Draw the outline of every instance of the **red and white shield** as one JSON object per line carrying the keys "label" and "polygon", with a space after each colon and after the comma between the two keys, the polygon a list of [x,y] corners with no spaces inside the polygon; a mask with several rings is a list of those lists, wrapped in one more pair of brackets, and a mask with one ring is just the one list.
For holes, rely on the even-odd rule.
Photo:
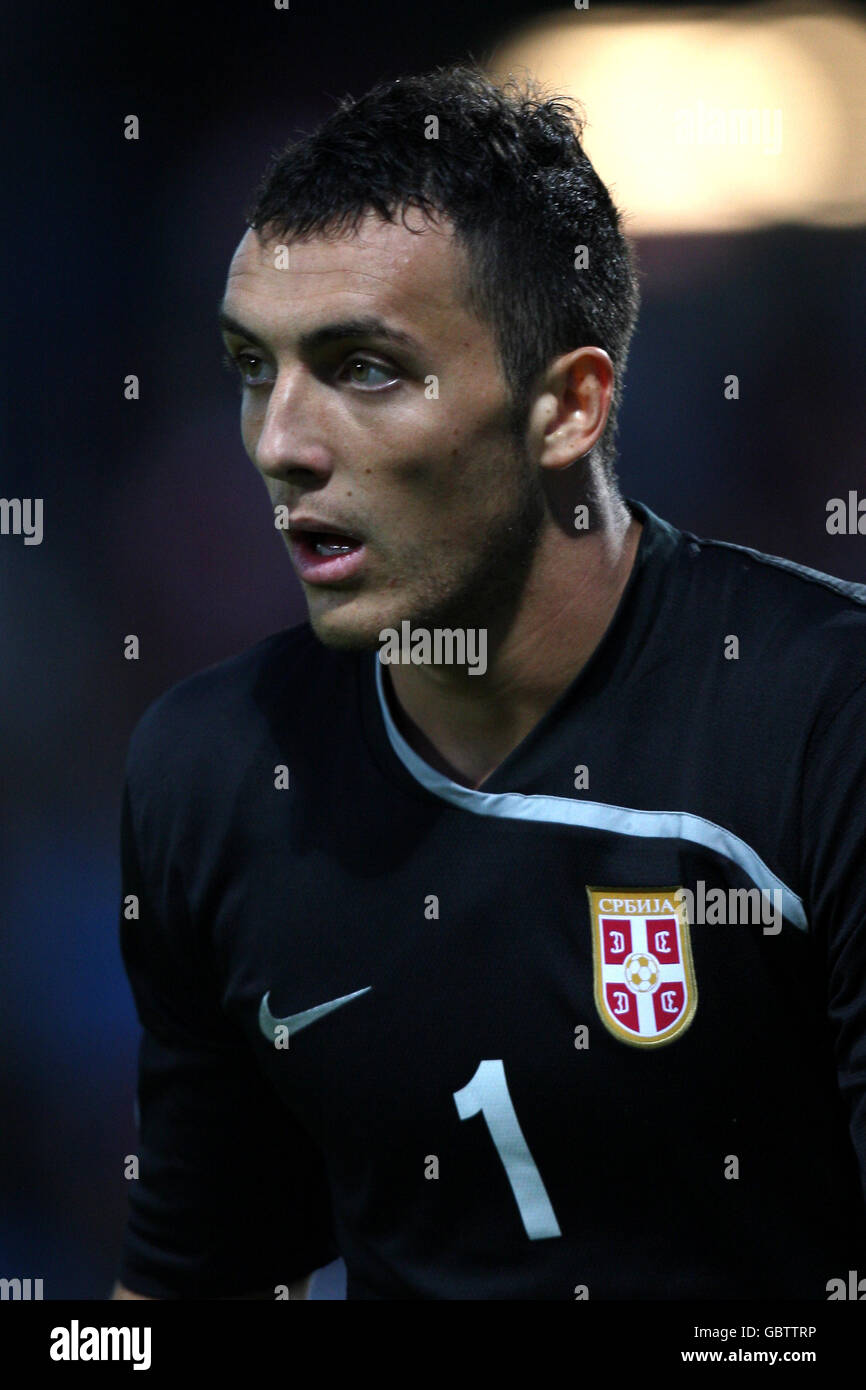
{"label": "red and white shield", "polygon": [[639,1046],[654,1046],[671,1041],[689,1026],[696,1010],[697,994],[687,916],[679,888],[588,888],[593,945],[595,1003],[602,1020],[610,1032],[623,1041]]}

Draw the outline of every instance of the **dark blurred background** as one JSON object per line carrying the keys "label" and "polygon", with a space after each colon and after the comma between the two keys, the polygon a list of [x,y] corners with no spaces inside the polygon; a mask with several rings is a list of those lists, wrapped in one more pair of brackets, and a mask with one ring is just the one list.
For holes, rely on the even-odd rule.
{"label": "dark blurred background", "polygon": [[[261,483],[240,446],[237,391],[222,370],[214,315],[249,197],[270,152],[320,119],[346,91],[359,96],[372,82],[470,55],[485,62],[502,36],[543,9],[513,0],[474,9],[461,0],[426,5],[266,3],[89,6],[49,2],[7,11],[4,28],[7,236],[0,494],[44,498],[44,540],[38,546],[0,535],[0,673],[2,1070],[0,1276],[43,1278],[45,1298],[106,1298],[112,1284],[125,1209],[124,1155],[135,1151],[133,1105],[138,1028],[117,945],[119,798],[128,736],[147,703],[174,682],[304,618],[304,607]],[[775,224],[691,231],[634,229],[643,279],[643,307],[626,377],[619,470],[623,491],[687,530],[749,545],[853,580],[866,581],[866,536],[827,534],[826,500],[865,487],[864,430],[866,423],[866,229],[849,208],[840,226],[810,224],[794,214]],[[316,1277],[315,1297],[342,1298],[340,1265]],[[739,376],[740,400],[726,401],[721,384],[729,372]],[[141,660],[123,660],[123,637],[140,636]],[[124,377],[140,376],[141,400],[124,400]],[[124,116],[140,117],[140,140],[123,139]],[[579,24],[573,6],[548,9]],[[594,20],[619,8],[592,4]]]}

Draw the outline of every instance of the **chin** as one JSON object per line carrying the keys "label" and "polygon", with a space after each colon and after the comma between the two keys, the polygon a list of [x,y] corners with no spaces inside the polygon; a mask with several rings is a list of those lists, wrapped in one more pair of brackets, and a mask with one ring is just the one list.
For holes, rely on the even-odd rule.
{"label": "chin", "polygon": [[324,607],[317,613],[310,608],[309,619],[314,634],[322,644],[330,648],[355,651],[378,650],[381,644],[379,634],[385,624],[376,619],[350,613],[351,605],[341,605],[331,608]]}

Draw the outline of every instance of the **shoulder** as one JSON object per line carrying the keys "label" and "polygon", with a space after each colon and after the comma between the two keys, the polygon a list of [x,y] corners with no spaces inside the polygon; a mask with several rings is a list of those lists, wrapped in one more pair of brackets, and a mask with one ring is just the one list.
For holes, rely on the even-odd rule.
{"label": "shoulder", "polygon": [[276,719],[298,730],[316,720],[326,689],[333,704],[350,688],[354,667],[350,654],[326,649],[315,636],[308,622],[269,636],[249,648],[181,680],[157,697],[143,712],[130,735],[126,774],[132,781],[181,780],[190,775],[208,782],[208,770],[225,775],[232,763],[241,763],[263,742]]}
{"label": "shoulder", "polygon": [[727,636],[738,638],[740,665],[770,682],[770,692],[779,698],[781,681],[822,707],[843,702],[866,681],[866,585],[849,581],[787,559],[734,543],[700,537],[683,530],[679,554],[685,584],[683,594],[685,602],[693,604],[700,620],[718,637],[720,623]]}
{"label": "shoulder", "polygon": [[736,543],[713,538],[702,537],[683,529],[680,534],[683,554],[710,579],[738,577],[741,586],[747,586],[764,597],[780,599],[803,612],[810,610],[832,612],[849,611],[860,615],[861,620],[866,621],[866,585],[843,579],[783,557],[771,554]]}

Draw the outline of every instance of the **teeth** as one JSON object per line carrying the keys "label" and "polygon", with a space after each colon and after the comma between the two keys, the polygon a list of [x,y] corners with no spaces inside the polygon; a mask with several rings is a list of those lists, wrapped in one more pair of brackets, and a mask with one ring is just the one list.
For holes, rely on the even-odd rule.
{"label": "teeth", "polygon": [[355,547],[347,544],[337,545],[329,545],[318,541],[315,546],[316,552],[322,556],[334,556],[347,553]]}

